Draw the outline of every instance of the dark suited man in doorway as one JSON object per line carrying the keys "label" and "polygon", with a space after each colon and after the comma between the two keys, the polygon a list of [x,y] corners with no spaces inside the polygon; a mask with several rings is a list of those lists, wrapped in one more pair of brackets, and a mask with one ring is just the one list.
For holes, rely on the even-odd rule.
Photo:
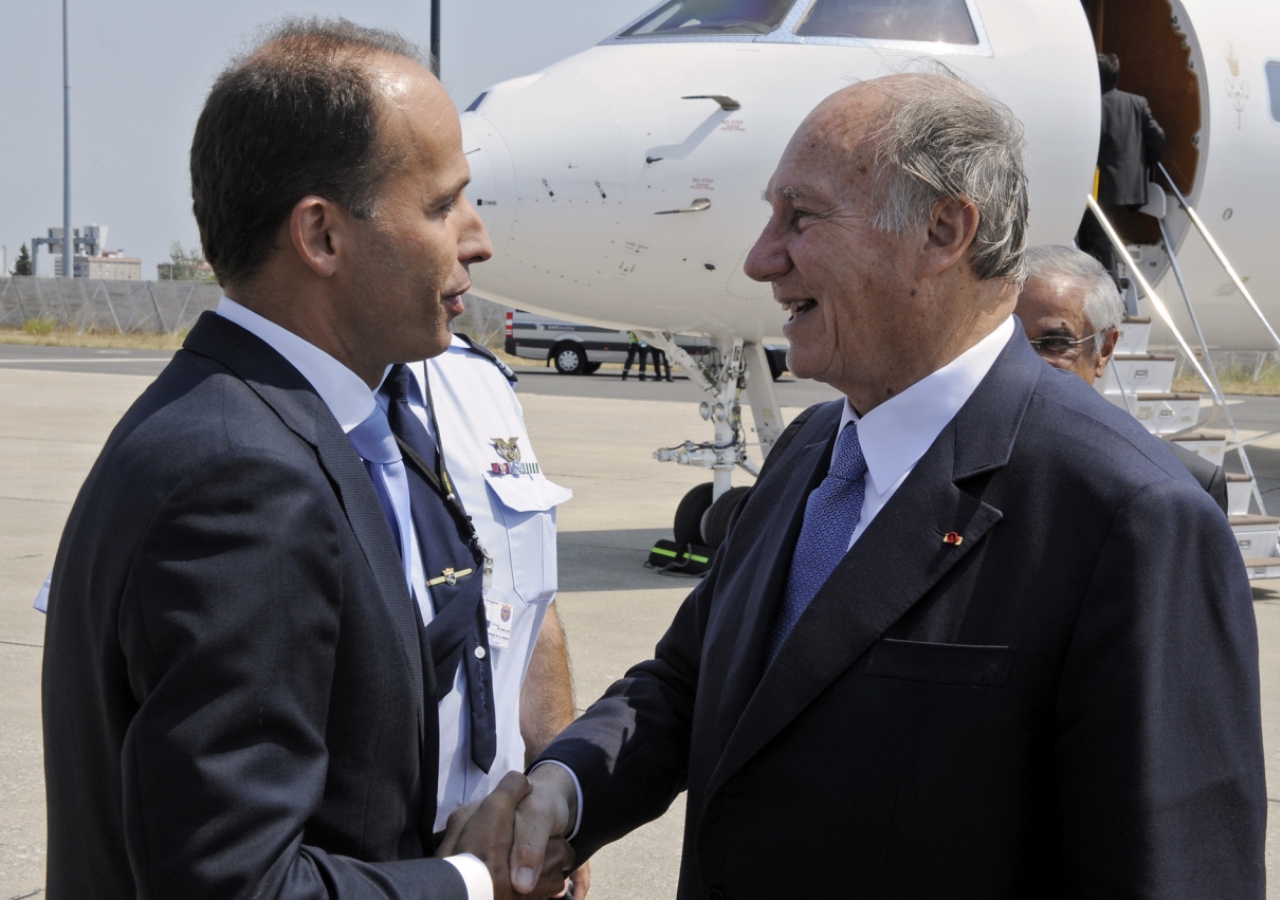
{"label": "dark suited man in doorway", "polygon": [[773,214],[744,266],[786,310],[790,371],[837,387],[845,398],[810,408],[793,422],[774,449],[711,571],[685,602],[651,659],[634,667],[544,752],[529,774],[534,789],[517,810],[516,884],[532,884],[547,836],[567,836],[581,858],[663,813],[679,791],[688,790],[680,900],[785,897],[1005,898],[1262,896],[1266,812],[1255,629],[1249,586],[1231,530],[1219,510],[1163,445],[1079,379],[1064,377],[1037,358],[1013,315],[1022,276],[1027,204],[1020,125],[1009,110],[947,73],[880,78],[835,93],[810,114],[788,146],[765,192]]}
{"label": "dark suited man in doorway", "polygon": [[[463,191],[470,177],[455,107],[412,47],[397,36],[339,22],[290,21],[219,76],[199,118],[190,158],[195,212],[205,252],[226,292],[216,313],[204,313],[176,357],[115,428],[70,512],[52,576],[43,669],[44,731],[49,832],[47,889],[49,898],[479,898],[509,895],[510,818],[528,782],[515,772],[500,783],[446,858],[432,858],[439,742],[433,663],[420,609],[425,599],[415,551],[442,535],[416,532],[408,515],[404,459],[372,394],[389,365],[434,356],[449,346],[447,321],[470,284],[468,267],[492,254],[486,233]],[[545,896],[562,888],[561,858],[541,882]]]}
{"label": "dark suited man in doorway", "polygon": [[[1147,203],[1148,173],[1160,160],[1165,144],[1165,134],[1152,115],[1148,101],[1142,96],[1118,90],[1120,61],[1115,54],[1098,54],[1102,110],[1098,164],[1098,204],[1108,216],[1121,207],[1136,210]],[[1078,246],[1101,262],[1114,279],[1118,279],[1117,257],[1114,248],[1091,210],[1087,210],[1077,236]]]}

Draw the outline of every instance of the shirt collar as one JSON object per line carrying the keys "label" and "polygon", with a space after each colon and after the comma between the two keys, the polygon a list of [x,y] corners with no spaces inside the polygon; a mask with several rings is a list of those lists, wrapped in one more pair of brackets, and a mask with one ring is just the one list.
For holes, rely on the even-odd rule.
{"label": "shirt collar", "polygon": [[326,405],[345,433],[350,432],[372,413],[376,405],[373,392],[354,372],[325,352],[302,338],[224,295],[219,301],[217,314],[240,326],[265,342],[284,357],[311,385]]}
{"label": "shirt collar", "polygon": [[[425,398],[427,394],[426,373],[426,360],[406,364],[413,376],[413,382],[417,387],[418,395],[410,398],[410,402],[415,403],[425,408],[426,404]],[[455,334],[451,336],[450,346],[444,351],[447,353],[456,348],[466,349],[467,344]],[[440,359],[439,355],[433,358]]]}
{"label": "shirt collar", "polygon": [[858,437],[872,482],[878,494],[886,492],[912,469],[969,398],[992,367],[1015,330],[1012,315],[992,332],[951,362],[912,385],[900,394],[878,405],[865,416],[860,417],[846,398],[840,430],[850,421],[858,421]]}

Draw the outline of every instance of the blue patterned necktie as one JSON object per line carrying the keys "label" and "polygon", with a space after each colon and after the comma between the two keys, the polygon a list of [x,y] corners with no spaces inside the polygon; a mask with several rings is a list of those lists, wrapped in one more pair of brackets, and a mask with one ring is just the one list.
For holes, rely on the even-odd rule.
{"label": "blue patterned necktie", "polygon": [[783,605],[779,612],[770,638],[769,659],[773,659],[806,608],[848,550],[851,538],[860,520],[865,491],[866,462],[859,441],[856,421],[850,421],[839,436],[828,475],[808,497],[801,531],[789,572]]}

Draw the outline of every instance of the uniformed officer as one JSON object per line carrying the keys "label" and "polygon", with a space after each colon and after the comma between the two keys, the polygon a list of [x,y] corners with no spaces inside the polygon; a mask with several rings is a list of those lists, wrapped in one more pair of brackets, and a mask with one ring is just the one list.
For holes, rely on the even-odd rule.
{"label": "uniformed officer", "polygon": [[[492,565],[483,589],[485,639],[467,644],[489,667],[481,676],[491,676],[495,737],[494,755],[486,773],[477,765],[474,702],[468,679],[476,664],[458,665],[451,689],[439,702],[441,743],[436,831],[444,830],[450,812],[486,796],[509,770],[522,770],[574,716],[566,642],[553,600],[557,584],[555,509],[573,493],[549,480],[542,471],[524,424],[522,409],[512,387],[517,376],[484,347],[456,334],[449,349],[438,357],[405,366],[411,377],[408,405],[437,444],[443,461],[440,469],[459,498]],[[582,900],[590,879],[586,866],[574,873],[574,896]]]}

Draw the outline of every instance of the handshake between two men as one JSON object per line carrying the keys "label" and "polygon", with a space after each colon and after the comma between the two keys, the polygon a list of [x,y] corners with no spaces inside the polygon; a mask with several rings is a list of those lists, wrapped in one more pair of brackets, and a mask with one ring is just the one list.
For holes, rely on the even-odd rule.
{"label": "handshake between two men", "polygon": [[437,855],[447,856],[470,852],[485,864],[493,878],[495,900],[526,897],[535,900],[565,896],[582,900],[590,883],[586,867],[570,874],[574,866],[574,853],[568,842],[576,820],[577,796],[571,776],[559,765],[542,765],[527,777],[515,771],[506,774],[491,794],[452,813]]}
{"label": "handshake between two men", "polygon": [[[528,778],[512,771],[480,802],[464,806],[480,778],[524,765],[523,745],[500,730],[520,717],[518,681],[530,656],[515,655],[516,634],[485,627],[477,573],[508,538],[467,515],[490,507],[483,472],[459,505],[431,463],[426,360],[467,353],[449,332],[475,264],[493,253],[481,220],[463,194],[470,174],[455,106],[412,45],[348,22],[291,21],[220,75],[201,114],[191,152],[193,204],[205,252],[227,293],[109,438],[68,519],[50,586],[44,656],[44,747],[49,820],[47,900],[257,897],[292,900],[543,898],[567,891],[565,873],[688,795],[678,900],[865,896],[1002,900],[1029,897],[1263,898],[1265,809],[1256,629],[1249,584],[1226,517],[1164,445],[1078,379],[1040,360],[1013,315],[1024,274],[1028,198],[1021,125],[1009,109],[945,70],[875,79],[833,93],[800,124],[766,188],[769,219],[744,265],[787,313],[788,369],[834,386],[844,397],[803,411],[775,443],[725,543],[655,649],[535,756]],[[515,394],[469,374],[456,380],[461,422],[505,407],[518,428]],[[481,436],[520,434],[500,420]]]}

